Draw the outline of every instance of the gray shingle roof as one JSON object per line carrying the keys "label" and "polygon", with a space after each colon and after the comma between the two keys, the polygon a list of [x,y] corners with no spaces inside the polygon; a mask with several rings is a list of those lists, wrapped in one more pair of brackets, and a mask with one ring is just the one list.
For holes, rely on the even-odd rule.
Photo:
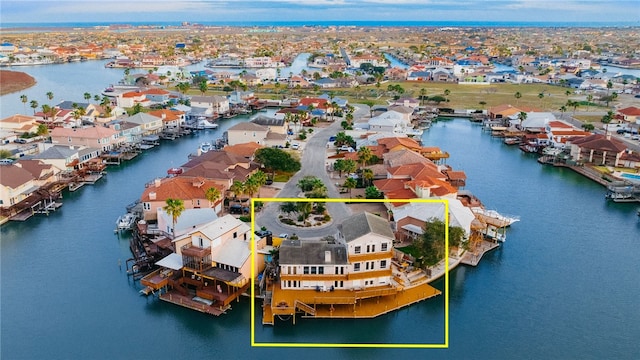
{"label": "gray shingle roof", "polygon": [[[312,265],[333,264],[347,264],[347,259],[346,248],[344,244],[336,243],[330,243],[325,241],[305,240],[286,240],[281,243],[279,254],[279,262],[281,265],[294,264],[308,264]],[[327,250],[330,254],[327,260],[326,254]]]}
{"label": "gray shingle roof", "polygon": [[364,212],[350,217],[346,219],[339,226],[339,230],[342,234],[346,242],[349,242],[361,237],[369,233],[373,233],[393,239],[394,235],[392,231],[389,223],[386,219],[368,212]]}

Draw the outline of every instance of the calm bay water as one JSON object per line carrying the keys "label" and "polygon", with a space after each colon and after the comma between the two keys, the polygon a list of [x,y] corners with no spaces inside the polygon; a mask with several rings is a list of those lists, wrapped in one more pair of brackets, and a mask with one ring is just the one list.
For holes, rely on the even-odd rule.
{"label": "calm bay water", "polygon": [[[122,166],[108,168],[108,176],[93,186],[86,186],[74,193],[64,194],[64,206],[51,216],[38,216],[25,223],[11,223],[0,227],[0,315],[0,356],[4,359],[61,358],[123,358],[164,359],[200,356],[218,356],[222,358],[246,358],[250,356],[303,356],[307,358],[374,358],[406,356],[495,359],[530,358],[630,358],[638,356],[637,335],[640,331],[638,259],[640,255],[640,223],[633,204],[615,204],[604,201],[604,188],[570,171],[541,166],[530,156],[493,138],[466,120],[439,121],[423,136],[425,145],[437,145],[451,154],[448,164],[467,173],[467,187],[489,207],[523,218],[510,229],[505,245],[485,257],[477,268],[459,267],[450,276],[450,349],[419,350],[399,349],[356,349],[250,348],[250,302],[243,298],[226,316],[212,317],[138,295],[139,285],[127,278],[123,263],[130,255],[127,237],[114,235],[115,219],[124,212],[124,206],[140,196],[146,183],[156,176],[164,176],[168,168],[186,161],[187,154],[194,151],[200,142],[214,138],[241,118],[223,121],[219,130],[167,143]],[[432,343],[443,342],[443,297],[439,297],[375,319],[354,321],[299,320],[294,327],[289,323],[263,328],[257,315],[256,341],[287,343],[313,342],[324,343]]]}

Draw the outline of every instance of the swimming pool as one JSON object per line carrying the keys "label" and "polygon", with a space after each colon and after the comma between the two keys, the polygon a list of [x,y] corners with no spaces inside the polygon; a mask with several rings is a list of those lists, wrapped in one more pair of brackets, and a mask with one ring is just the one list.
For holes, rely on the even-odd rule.
{"label": "swimming pool", "polygon": [[640,174],[636,174],[621,172],[620,175],[622,178],[640,182]]}

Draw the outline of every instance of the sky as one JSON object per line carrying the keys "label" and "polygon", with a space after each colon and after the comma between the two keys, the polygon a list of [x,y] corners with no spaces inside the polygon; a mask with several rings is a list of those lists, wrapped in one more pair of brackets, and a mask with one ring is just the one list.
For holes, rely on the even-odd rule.
{"label": "sky", "polygon": [[114,23],[121,22],[146,22],[153,23],[173,21],[202,22],[228,22],[261,21],[267,22],[316,21],[445,21],[530,22],[619,22],[640,26],[640,0],[170,0],[63,0],[59,1],[23,0],[0,0],[0,26],[9,23],[53,23],[86,22]]}

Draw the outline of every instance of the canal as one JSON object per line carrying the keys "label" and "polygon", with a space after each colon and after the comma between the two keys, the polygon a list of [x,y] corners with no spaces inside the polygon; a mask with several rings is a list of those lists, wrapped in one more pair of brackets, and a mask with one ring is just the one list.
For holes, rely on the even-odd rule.
{"label": "canal", "polygon": [[[293,347],[275,349],[250,347],[250,305],[246,297],[225,316],[213,317],[139,295],[140,286],[126,275],[124,262],[129,256],[128,237],[114,234],[115,219],[125,211],[124,206],[140,196],[145,184],[157,176],[164,176],[168,168],[182,164],[201,142],[216,138],[231,125],[246,118],[223,120],[219,129],[162,145],[119,167],[108,167],[108,175],[93,186],[85,186],[76,192],[63,194],[64,207],[49,216],[37,216],[24,223],[10,223],[0,228],[1,292],[0,357],[8,359],[57,358],[122,358],[167,359],[187,357],[209,357],[230,358],[303,356],[310,359],[333,358],[382,358],[408,356],[443,358],[628,358],[637,351],[635,335],[640,333],[640,312],[636,311],[640,292],[637,260],[640,256],[640,222],[634,212],[638,205],[606,203],[603,188],[567,170],[541,166],[530,156],[505,145],[466,120],[438,121],[422,136],[425,146],[438,146],[452,155],[448,162],[454,168],[467,172],[467,187],[490,208],[522,217],[509,231],[506,244],[486,256],[477,268],[461,267],[452,272],[450,280],[450,348],[429,350],[328,348],[308,349]],[[276,327],[261,327],[259,315],[255,317],[257,343],[438,343],[444,340],[443,296],[375,319],[365,320],[298,320],[296,325],[278,323]]]}

